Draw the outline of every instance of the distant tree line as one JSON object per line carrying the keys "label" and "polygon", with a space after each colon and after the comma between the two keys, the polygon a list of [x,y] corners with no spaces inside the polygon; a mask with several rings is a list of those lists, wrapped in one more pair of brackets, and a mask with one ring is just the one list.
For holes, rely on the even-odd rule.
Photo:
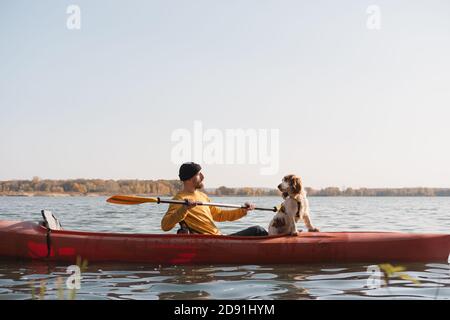
{"label": "distant tree line", "polygon": [[[35,177],[31,180],[20,180],[0,181],[0,195],[62,195],[66,194],[77,195],[103,195],[122,194],[153,195],[168,196],[176,194],[182,187],[182,183],[178,180],[113,180],[91,179],[56,180],[42,179]],[[351,188],[341,189],[337,187],[328,187],[326,188],[317,190],[310,188],[306,188],[308,196],[367,196],[371,197],[382,196],[450,196],[450,188],[365,188],[353,189]],[[276,189],[244,187],[240,188],[230,188],[222,186],[218,188],[204,190],[211,196],[279,196],[280,192]]]}
{"label": "distant tree line", "polygon": [[347,188],[342,190],[336,187],[327,187],[327,188],[316,190],[310,188],[306,188],[308,196],[364,196],[362,197],[391,196],[399,197],[406,196],[450,196],[450,188],[427,188],[423,187],[407,188],[358,188],[360,189]]}
{"label": "distant tree line", "polygon": [[277,196],[281,194],[277,189],[257,188],[246,187],[238,188],[229,188],[224,186],[218,187],[220,188],[210,189],[206,190],[208,195],[219,196]]}
{"label": "distant tree line", "polygon": [[[305,187],[308,196],[350,196],[355,197],[360,196],[364,197],[383,196],[450,196],[450,188],[424,188],[420,187],[416,188],[358,188],[360,189],[347,188],[342,190],[337,187],[329,187],[317,190],[307,187]],[[228,188],[223,186],[218,188],[209,190],[208,194],[220,196],[275,196],[280,195],[280,192],[276,189],[246,188]]]}
{"label": "distant tree line", "polygon": [[170,195],[175,194],[182,186],[180,181],[176,180],[113,180],[91,179],[59,180],[42,180],[36,177],[31,180],[22,180],[0,181],[0,194],[6,195],[23,194],[36,194],[40,195],[51,194],[102,194],[106,195],[119,193],[126,194]]}

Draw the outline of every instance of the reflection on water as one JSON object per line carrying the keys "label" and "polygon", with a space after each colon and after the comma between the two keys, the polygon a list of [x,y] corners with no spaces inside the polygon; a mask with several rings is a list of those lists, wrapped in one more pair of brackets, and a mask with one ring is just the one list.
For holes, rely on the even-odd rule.
{"label": "reflection on water", "polygon": [[[450,299],[450,267],[446,264],[424,264],[404,264],[406,274],[421,282],[417,284],[396,276],[390,279],[389,285],[373,289],[368,286],[369,273],[366,264],[301,265],[177,266],[166,267],[130,264],[91,264],[82,275],[81,288],[76,294],[76,299]],[[324,231],[369,230],[419,232],[450,232],[450,198],[310,198],[313,222]],[[64,228],[77,230],[146,233],[160,233],[160,220],[168,206],[162,205],[120,206],[105,203],[105,198],[70,197],[66,198],[22,198],[0,197],[0,219],[11,220],[40,220],[40,209],[50,209],[61,221]],[[0,299],[31,299],[32,285],[39,291],[41,279],[46,281],[45,299],[57,299],[57,279],[61,277],[63,286],[68,276],[66,272],[67,264],[0,260]],[[252,212],[241,220],[217,224],[224,233],[231,233],[256,224],[267,227],[273,215],[265,212]],[[255,202],[259,206],[273,206],[279,204],[280,199],[276,197],[261,198],[222,198],[213,200],[231,203]],[[68,298],[68,289],[64,295]]]}
{"label": "reflection on water", "polygon": [[[81,288],[76,294],[76,299],[259,299],[450,299],[450,267],[446,264],[405,264],[407,274],[421,282],[418,284],[395,277],[391,278],[388,285],[373,289],[368,287],[368,278],[367,265],[359,264],[332,266],[328,265],[290,266],[283,265],[201,266],[175,266],[169,267],[116,264],[96,264],[88,267],[82,275]],[[61,277],[65,282],[67,278],[66,269],[67,265],[49,264],[44,262],[2,261],[0,271],[0,299],[31,299],[31,287],[33,282],[38,292],[41,279],[46,281],[45,299],[57,299],[57,278]]]}

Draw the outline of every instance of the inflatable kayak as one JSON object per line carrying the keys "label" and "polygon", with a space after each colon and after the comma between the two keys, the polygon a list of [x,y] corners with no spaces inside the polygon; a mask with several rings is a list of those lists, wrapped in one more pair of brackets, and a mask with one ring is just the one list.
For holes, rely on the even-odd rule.
{"label": "inflatable kayak", "polygon": [[450,234],[418,234],[391,232],[326,232],[314,233],[304,232],[296,236],[277,236],[255,237],[199,235],[189,234],[131,234],[51,230],[41,223],[0,220],[0,257],[74,262],[78,256],[91,262],[134,262],[165,265],[184,264],[285,264],[322,263],[373,262],[420,262],[447,261],[450,250]]}

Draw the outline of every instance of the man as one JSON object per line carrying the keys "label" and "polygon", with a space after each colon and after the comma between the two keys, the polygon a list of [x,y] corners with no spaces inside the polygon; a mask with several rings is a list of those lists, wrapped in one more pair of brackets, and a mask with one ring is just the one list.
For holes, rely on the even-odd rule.
{"label": "man", "polygon": [[[163,231],[170,231],[176,224],[180,223],[181,228],[177,233],[195,233],[202,234],[221,235],[221,233],[214,223],[214,221],[222,222],[223,221],[232,221],[237,220],[246,215],[249,211],[254,209],[255,205],[249,203],[245,203],[245,208],[241,208],[230,210],[222,210],[221,208],[213,206],[198,206],[194,203],[198,201],[205,202],[210,202],[209,197],[198,189],[203,188],[204,175],[200,172],[201,166],[193,162],[189,162],[181,165],[179,172],[179,177],[183,184],[183,190],[173,197],[174,200],[186,200],[188,205],[171,204],[168,209],[161,222],[161,227]],[[259,226],[254,226],[230,235],[249,236],[263,236],[268,235],[267,231],[263,228]]]}

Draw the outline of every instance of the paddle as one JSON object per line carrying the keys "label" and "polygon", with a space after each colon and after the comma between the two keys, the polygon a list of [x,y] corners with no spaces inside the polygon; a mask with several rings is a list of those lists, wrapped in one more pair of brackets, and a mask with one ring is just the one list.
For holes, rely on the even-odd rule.
{"label": "paddle", "polygon": [[[107,202],[116,204],[129,205],[134,205],[146,203],[160,203],[179,204],[186,205],[188,201],[182,200],[165,200],[158,197],[154,198],[133,196],[118,195],[114,195],[106,200]],[[220,203],[204,202],[196,202],[196,205],[213,206],[219,207],[236,208],[246,208],[245,206]],[[264,208],[256,207],[255,210],[268,211],[277,212],[277,207],[269,208]]]}

